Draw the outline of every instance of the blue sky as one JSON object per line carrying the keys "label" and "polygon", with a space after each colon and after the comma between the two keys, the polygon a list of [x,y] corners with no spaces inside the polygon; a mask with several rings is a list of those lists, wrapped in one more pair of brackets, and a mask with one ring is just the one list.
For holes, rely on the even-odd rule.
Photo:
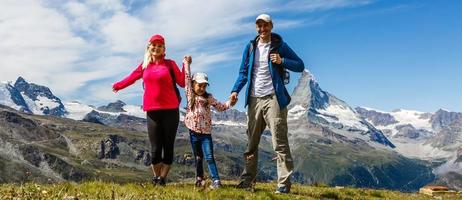
{"label": "blue sky", "polygon": [[459,77],[462,72],[462,22],[460,12],[462,6],[460,1],[386,1],[354,9],[346,9],[332,14],[334,19],[322,25],[307,27],[299,37],[311,38],[309,44],[300,47],[309,68],[318,79],[322,88],[332,93],[351,104],[357,106],[361,105],[389,111],[398,108],[412,109],[433,112],[440,108],[456,111],[462,111],[461,97],[462,82]]}
{"label": "blue sky", "polygon": [[[391,1],[379,0],[355,0],[267,1],[237,0],[233,2],[204,0],[118,1],[94,1],[88,0],[65,2],[55,0],[25,1],[1,1],[0,6],[0,51],[1,81],[15,80],[20,75],[29,81],[49,86],[55,94],[66,101],[77,100],[87,104],[100,105],[120,99],[130,104],[141,104],[142,86],[138,83],[116,94],[112,93],[110,85],[132,71],[141,61],[146,41],[152,34],[159,33],[165,35],[167,46],[167,56],[180,63],[183,55],[188,54],[193,56],[192,70],[208,72],[211,84],[209,89],[221,102],[226,100],[237,76],[242,50],[246,43],[255,36],[254,18],[264,12],[272,15],[275,25],[274,32],[280,33],[287,42],[305,62],[306,68],[312,72],[322,88],[353,106],[363,106],[389,111],[399,108],[433,112],[440,108],[455,111],[462,111],[462,81],[459,77],[462,72],[462,2],[455,0],[434,1],[430,0]],[[291,93],[299,75],[292,72],[289,88]],[[243,110],[243,91],[236,109]]]}

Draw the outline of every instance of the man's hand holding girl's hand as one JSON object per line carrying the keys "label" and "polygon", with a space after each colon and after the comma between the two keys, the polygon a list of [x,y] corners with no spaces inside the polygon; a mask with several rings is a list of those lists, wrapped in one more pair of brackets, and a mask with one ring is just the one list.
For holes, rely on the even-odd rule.
{"label": "man's hand holding girl's hand", "polygon": [[232,92],[232,93],[229,98],[231,105],[232,106],[233,106],[237,103],[238,99],[238,93],[236,92]]}

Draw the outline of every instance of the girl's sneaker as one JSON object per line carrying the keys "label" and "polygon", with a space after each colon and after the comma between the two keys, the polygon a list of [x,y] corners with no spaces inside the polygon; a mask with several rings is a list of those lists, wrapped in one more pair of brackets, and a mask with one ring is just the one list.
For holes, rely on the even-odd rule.
{"label": "girl's sneaker", "polygon": [[211,189],[218,189],[222,187],[221,181],[219,180],[214,180],[210,186]]}
{"label": "girl's sneaker", "polygon": [[195,187],[205,187],[206,181],[205,180],[201,178],[197,178],[195,183]]}

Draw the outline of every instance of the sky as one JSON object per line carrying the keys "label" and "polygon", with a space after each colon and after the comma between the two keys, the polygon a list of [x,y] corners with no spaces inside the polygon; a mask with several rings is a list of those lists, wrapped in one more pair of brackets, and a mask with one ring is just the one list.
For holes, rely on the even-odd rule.
{"label": "sky", "polygon": [[[149,37],[154,34],[163,34],[166,40],[167,58],[174,59],[180,66],[184,55],[192,55],[192,72],[206,72],[209,76],[210,85],[208,91],[221,101],[226,101],[236,80],[244,46],[256,36],[255,17],[262,12],[272,15],[274,25],[273,32],[279,33],[304,62],[306,67],[315,77],[322,89],[345,101],[353,107],[362,106],[387,111],[403,109],[433,112],[441,108],[451,111],[462,112],[462,14],[462,1],[454,0],[394,0],[276,0],[272,1],[252,0],[219,1],[207,0],[161,0],[157,1],[131,0],[92,0],[70,1],[46,0],[1,0],[0,5],[0,81],[15,81],[19,75],[31,82],[47,86],[64,101],[78,100],[83,103],[99,106],[119,99],[129,104],[141,105],[143,91],[141,81],[117,93],[112,92],[111,85],[126,76],[140,64]],[[299,74],[291,72],[291,82],[287,87],[290,94],[296,85]],[[244,110],[244,89],[240,94],[236,109]]]}

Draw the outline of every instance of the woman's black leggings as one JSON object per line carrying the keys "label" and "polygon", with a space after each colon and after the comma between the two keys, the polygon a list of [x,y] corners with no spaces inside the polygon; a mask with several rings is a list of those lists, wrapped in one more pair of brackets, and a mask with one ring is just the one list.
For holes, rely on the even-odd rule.
{"label": "woman's black leggings", "polygon": [[156,164],[161,163],[171,165],[173,161],[174,144],[179,122],[179,109],[171,109],[167,110],[155,110],[147,112],[147,126],[149,138],[151,144],[152,164]]}

